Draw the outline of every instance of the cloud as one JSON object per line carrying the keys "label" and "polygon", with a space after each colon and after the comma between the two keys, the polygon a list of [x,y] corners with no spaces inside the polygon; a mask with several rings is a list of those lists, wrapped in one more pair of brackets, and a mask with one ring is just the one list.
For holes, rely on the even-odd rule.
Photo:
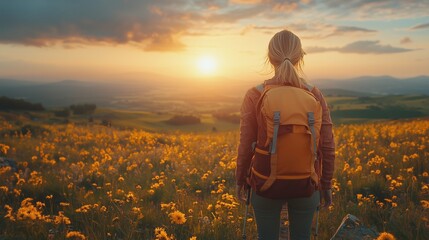
{"label": "cloud", "polygon": [[241,30],[240,35],[245,35],[252,31],[256,31],[271,35],[276,32],[280,31],[284,29],[291,29],[284,26],[263,26],[247,25]]}
{"label": "cloud", "polygon": [[415,17],[426,17],[429,6],[429,1],[413,0],[401,1],[403,0],[350,0],[346,1],[342,0],[324,0],[320,3],[325,5],[328,9],[332,9],[331,14],[338,16],[356,16],[362,19],[383,19],[388,18],[393,19]]}
{"label": "cloud", "polygon": [[258,5],[251,5],[253,6],[248,6],[241,8],[233,8],[224,12],[220,13],[215,13],[210,15],[206,17],[206,21],[210,23],[233,23],[239,21],[239,20],[254,17],[258,15],[258,14],[264,11],[264,8],[262,8]]}
{"label": "cloud", "polygon": [[412,40],[408,37],[403,37],[405,38],[401,39],[400,43],[403,44],[407,44],[412,42]]}
{"label": "cloud", "polygon": [[[346,35],[351,36],[359,34],[367,34],[376,33],[377,31],[375,30],[357,27],[351,26],[335,26],[328,24],[316,23],[312,24],[302,23],[295,23],[291,24],[277,26],[262,26],[248,25],[243,28],[239,34],[243,35],[247,34],[252,31],[257,31],[272,35],[273,33],[284,29],[288,29],[294,32],[301,33],[301,38],[308,39],[321,39],[336,36]],[[332,32],[327,35],[322,32]]]}
{"label": "cloud", "polygon": [[357,41],[346,45],[342,47],[333,47],[329,48],[323,47],[310,47],[305,49],[307,53],[316,53],[334,51],[342,53],[347,53],[368,54],[387,54],[398,53],[412,51],[415,49],[410,49],[395,47],[390,46],[392,45],[383,45],[379,44],[379,41]]}
{"label": "cloud", "polygon": [[206,21],[210,23],[235,23],[241,20],[245,20],[254,18],[258,17],[263,19],[267,19],[271,20],[277,18],[283,19],[285,17],[285,13],[287,13],[291,16],[297,13],[300,9],[304,8],[308,4],[308,0],[290,0],[286,1],[282,0],[231,0],[229,5],[222,9],[218,9],[220,10],[206,15]]}
{"label": "cloud", "polygon": [[323,47],[314,46],[310,47],[305,47],[304,49],[306,53],[318,53],[334,51],[338,51],[339,48],[331,48]]}
{"label": "cloud", "polygon": [[[284,28],[296,31],[304,38],[322,38],[341,35],[370,34],[377,31],[365,28],[352,26],[335,26],[327,24],[323,19],[335,20],[344,19],[352,21],[357,19],[353,16],[365,14],[371,18],[379,16],[384,19],[404,15],[411,16],[429,8],[429,1],[413,0],[404,1],[396,0],[389,1],[385,0],[326,0],[322,1],[306,0],[124,0],[54,0],[8,1],[0,1],[0,43],[29,45],[43,47],[57,45],[68,47],[92,44],[129,44],[137,46],[146,51],[179,51],[185,49],[186,45],[182,41],[184,36],[208,35],[218,26],[236,30],[248,26],[240,34],[245,34],[251,31],[257,31],[268,34]],[[413,29],[428,28],[428,23],[413,27]],[[267,26],[255,26],[259,23]]]}
{"label": "cloud", "polygon": [[264,0],[230,0],[231,3],[240,4],[258,4],[262,2]]}
{"label": "cloud", "polygon": [[184,49],[184,44],[180,42],[180,38],[200,17],[196,11],[186,11],[185,0],[177,0],[173,1],[163,0],[140,1],[136,0],[75,0],[71,1],[63,0],[34,0],[30,1],[0,1],[0,42],[30,45],[43,47],[58,44],[66,45],[81,44],[121,44],[130,43],[141,46],[146,51],[175,51]]}
{"label": "cloud", "polygon": [[360,33],[374,33],[378,31],[374,30],[363,28],[351,26],[339,26],[335,28],[332,33],[328,34],[326,37],[337,36],[342,35],[346,35]]}
{"label": "cloud", "polygon": [[413,27],[410,29],[414,30],[417,30],[422,29],[429,28],[429,23],[424,23],[426,24],[421,24]]}
{"label": "cloud", "polygon": [[[31,1],[0,1],[0,43],[28,45],[42,47],[52,46],[57,44],[67,47],[96,44],[128,44],[135,45],[146,51],[180,51],[186,47],[181,40],[184,35],[192,35],[200,29],[211,28],[221,24],[232,24],[244,19],[254,18],[267,9],[264,4],[256,2],[252,4],[231,5],[228,0],[208,0],[204,1],[198,0],[112,0],[33,0]],[[269,0],[274,2],[279,0]]]}
{"label": "cloud", "polygon": [[389,45],[383,45],[379,44],[379,41],[357,41],[342,47],[340,51],[346,53],[355,53],[366,54],[370,53],[377,54],[381,54],[398,53],[403,52],[412,51],[412,49],[407,49],[403,48],[393,47]]}

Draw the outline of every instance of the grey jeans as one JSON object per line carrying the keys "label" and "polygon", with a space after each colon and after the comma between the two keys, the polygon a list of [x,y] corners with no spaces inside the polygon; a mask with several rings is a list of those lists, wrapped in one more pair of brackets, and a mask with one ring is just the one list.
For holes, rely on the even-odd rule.
{"label": "grey jeans", "polygon": [[254,211],[256,221],[259,240],[279,240],[280,218],[280,214],[283,204],[287,203],[288,208],[289,224],[290,240],[309,240],[311,237],[311,226],[314,214],[320,202],[320,192],[316,190],[310,198],[298,198],[282,200],[275,200],[262,197],[252,192],[251,201]]}

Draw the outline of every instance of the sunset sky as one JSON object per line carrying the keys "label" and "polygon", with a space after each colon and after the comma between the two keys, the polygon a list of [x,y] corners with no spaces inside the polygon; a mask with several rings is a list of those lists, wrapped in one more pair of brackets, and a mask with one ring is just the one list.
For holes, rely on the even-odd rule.
{"label": "sunset sky", "polygon": [[286,0],[86,0],[33,0],[29,1],[1,0],[0,5],[0,78],[53,81],[68,79],[85,80],[110,80],[207,79],[249,80],[268,78],[269,69],[264,65],[268,42],[274,33],[283,29],[290,29],[299,36],[306,52],[304,70],[308,79],[334,78],[340,79],[366,75],[388,75],[401,78],[429,74],[429,0]]}

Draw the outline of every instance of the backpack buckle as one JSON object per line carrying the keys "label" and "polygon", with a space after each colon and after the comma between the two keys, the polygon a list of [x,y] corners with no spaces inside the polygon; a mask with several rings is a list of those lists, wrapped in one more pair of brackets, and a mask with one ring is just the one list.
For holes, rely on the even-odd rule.
{"label": "backpack buckle", "polygon": [[275,113],[274,111],[273,120],[274,125],[277,125],[275,124],[279,125],[280,123],[280,111],[276,111]]}

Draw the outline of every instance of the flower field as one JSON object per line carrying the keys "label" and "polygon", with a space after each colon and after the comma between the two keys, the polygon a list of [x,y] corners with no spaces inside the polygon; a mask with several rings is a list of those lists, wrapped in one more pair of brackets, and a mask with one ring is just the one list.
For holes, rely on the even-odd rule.
{"label": "flower field", "polygon": [[[239,132],[211,133],[150,133],[139,130],[121,130],[94,125],[77,126],[72,124],[52,126],[43,125],[24,133],[16,126],[0,118],[0,157],[16,160],[17,166],[0,166],[0,239],[240,239],[245,204],[240,204],[234,196],[235,184],[234,171]],[[337,144],[337,162],[334,183],[334,205],[320,212],[320,239],[327,239],[334,234],[342,219],[348,213],[355,215],[367,226],[375,226],[379,232],[390,232],[398,239],[429,239],[429,120],[413,120],[336,126],[334,130]],[[256,238],[256,228],[251,215],[247,220],[247,235],[250,240]]]}

